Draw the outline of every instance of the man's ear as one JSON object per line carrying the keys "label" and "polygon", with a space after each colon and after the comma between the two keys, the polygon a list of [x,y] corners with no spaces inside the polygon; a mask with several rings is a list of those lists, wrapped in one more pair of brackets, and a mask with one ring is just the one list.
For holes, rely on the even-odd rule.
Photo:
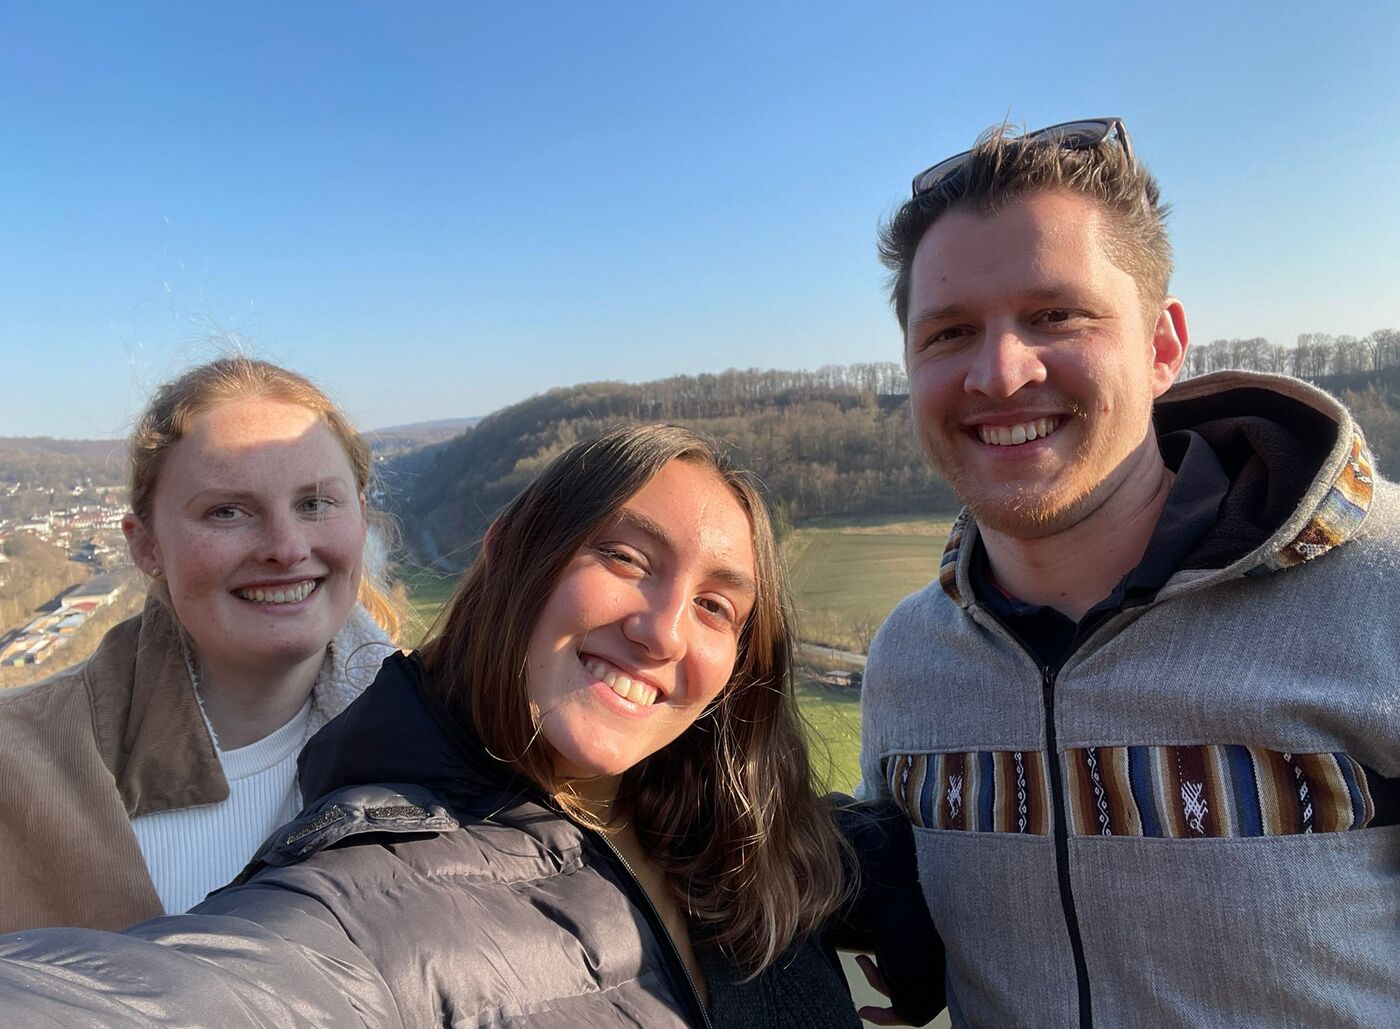
{"label": "man's ear", "polygon": [[1152,329],[1152,348],[1153,352],[1152,383],[1154,399],[1161,396],[1175,381],[1183,364],[1188,343],[1188,331],[1186,317],[1183,305],[1176,297],[1168,296],[1163,303]]}
{"label": "man's ear", "polygon": [[145,522],[133,513],[123,515],[121,526],[132,560],[141,571],[152,578],[158,577],[160,565],[159,550],[153,535]]}

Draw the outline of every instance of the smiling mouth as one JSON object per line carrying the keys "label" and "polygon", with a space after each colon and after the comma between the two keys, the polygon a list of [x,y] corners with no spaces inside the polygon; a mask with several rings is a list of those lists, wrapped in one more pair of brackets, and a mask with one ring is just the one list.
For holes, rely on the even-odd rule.
{"label": "smiling mouth", "polygon": [[601,661],[579,654],[579,661],[587,671],[609,687],[618,696],[640,706],[652,706],[659,696],[659,691],[647,684],[633,679]]}
{"label": "smiling mouth", "polygon": [[1049,416],[1011,425],[979,425],[975,427],[976,434],[983,443],[994,446],[1017,446],[1053,434],[1063,423],[1064,419],[1060,416]]}
{"label": "smiling mouth", "polygon": [[305,599],[317,588],[318,580],[306,580],[306,581],[275,587],[263,587],[234,590],[235,595],[246,600],[263,604],[289,604],[298,603]]}

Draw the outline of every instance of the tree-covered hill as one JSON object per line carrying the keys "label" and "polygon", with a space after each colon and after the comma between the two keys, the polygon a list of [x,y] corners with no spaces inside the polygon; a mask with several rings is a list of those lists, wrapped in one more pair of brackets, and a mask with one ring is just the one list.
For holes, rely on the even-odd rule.
{"label": "tree-covered hill", "polygon": [[[711,433],[733,445],[738,461],[760,474],[780,526],[833,516],[951,512],[959,507],[948,486],[927,468],[909,425],[906,378],[900,365],[886,363],[824,368],[815,372],[737,371],[639,384],[600,382],[554,390],[494,413],[454,440],[407,454],[382,466],[383,501],[398,517],[409,556],[452,572],[468,562],[490,519],[542,466],[567,446],[618,422],[661,421],[677,423]],[[1344,399],[1357,417],[1384,472],[1400,464],[1400,368],[1384,360],[1377,369],[1334,372],[1340,362],[1329,359],[1313,381]],[[1272,348],[1255,348],[1250,354],[1278,358]],[[1263,370],[1285,370],[1280,357]],[[1208,346],[1225,355],[1225,340]]]}
{"label": "tree-covered hill", "polygon": [[47,437],[0,437],[0,483],[20,482],[66,489],[87,480],[103,483],[120,483],[125,479],[125,440],[105,440],[56,439]]}
{"label": "tree-covered hill", "polygon": [[399,518],[407,548],[416,558],[453,570],[467,561],[494,513],[554,456],[572,443],[620,422],[659,421],[681,424],[713,434],[733,445],[738,461],[758,472],[780,524],[828,516],[943,511],[957,507],[951,492],[926,466],[910,428],[903,370],[896,364],[867,364],[807,372],[738,371],[640,384],[601,382],[550,391],[493,414],[453,441],[409,455],[384,467],[383,478],[391,509]]}

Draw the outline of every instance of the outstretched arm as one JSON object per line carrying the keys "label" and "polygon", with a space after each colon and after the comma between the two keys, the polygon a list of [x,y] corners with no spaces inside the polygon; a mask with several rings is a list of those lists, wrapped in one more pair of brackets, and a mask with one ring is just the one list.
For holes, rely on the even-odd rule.
{"label": "outstretched arm", "polygon": [[174,915],[146,922],[120,933],[75,929],[42,929],[0,936],[0,1025],[47,1027],[97,1026],[134,1029],[152,1026],[217,1026],[235,1029],[304,1029],[311,1027],[403,1027],[398,1011],[383,979],[321,904],[277,889],[275,905],[254,886],[219,895],[224,905],[240,914]]}

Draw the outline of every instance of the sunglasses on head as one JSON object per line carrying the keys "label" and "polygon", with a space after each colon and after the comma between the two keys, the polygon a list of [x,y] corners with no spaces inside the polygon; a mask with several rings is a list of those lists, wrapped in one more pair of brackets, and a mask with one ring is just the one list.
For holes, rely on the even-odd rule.
{"label": "sunglasses on head", "polygon": [[[1026,134],[1021,138],[1027,141],[1044,141],[1068,149],[1089,149],[1112,137],[1116,138],[1131,161],[1133,155],[1130,137],[1122,120],[1117,118],[1096,118],[1070,121],[1049,126]],[[913,178],[912,195],[916,197],[926,194],[944,182],[961,169],[973,151],[968,150],[938,162]]]}

